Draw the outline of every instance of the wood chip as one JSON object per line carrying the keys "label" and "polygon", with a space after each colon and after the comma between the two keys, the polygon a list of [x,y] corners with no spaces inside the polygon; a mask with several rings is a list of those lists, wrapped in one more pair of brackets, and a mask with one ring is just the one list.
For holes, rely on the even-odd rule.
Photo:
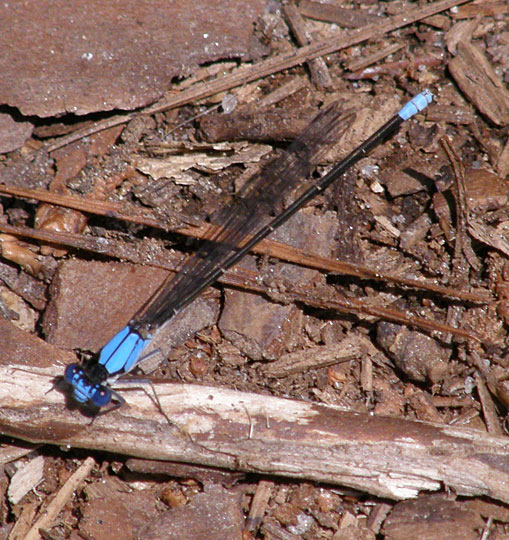
{"label": "wood chip", "polygon": [[11,479],[8,490],[8,498],[12,504],[16,504],[31,490],[37,487],[44,477],[44,460],[43,456],[37,456],[37,457],[21,465]]}
{"label": "wood chip", "polygon": [[509,124],[509,94],[503,81],[498,77],[487,58],[477,46],[465,40],[458,43],[458,55],[449,62],[449,70],[459,86],[473,104],[497,126],[503,126]]}

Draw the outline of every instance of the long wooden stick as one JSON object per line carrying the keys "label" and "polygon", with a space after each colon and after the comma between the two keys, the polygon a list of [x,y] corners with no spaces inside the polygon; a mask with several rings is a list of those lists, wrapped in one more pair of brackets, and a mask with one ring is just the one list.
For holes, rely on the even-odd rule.
{"label": "long wooden stick", "polygon": [[[66,408],[64,396],[52,387],[52,375],[62,374],[62,366],[40,368],[23,365],[21,356],[26,347],[10,341],[5,354],[0,354],[0,433],[28,441],[100,450],[146,458],[182,462],[317,481],[352,487],[374,495],[396,499],[415,497],[422,490],[437,490],[446,485],[462,495],[483,495],[509,503],[509,438],[491,436],[482,431],[348,412],[329,406],[217,388],[159,382],[154,387],[164,415],[157,409],[149,389],[124,391],[127,406],[91,421],[78,410]],[[14,341],[24,334],[5,322],[0,325],[1,338],[10,336]],[[30,354],[48,353],[49,345],[30,336]]]}

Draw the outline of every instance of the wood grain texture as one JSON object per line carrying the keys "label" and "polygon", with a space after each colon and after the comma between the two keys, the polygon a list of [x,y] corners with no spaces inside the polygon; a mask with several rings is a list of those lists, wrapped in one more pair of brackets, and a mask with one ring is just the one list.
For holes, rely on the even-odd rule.
{"label": "wood grain texture", "polygon": [[[62,374],[62,366],[41,368],[16,365],[14,356],[6,366],[6,357],[0,359],[0,432],[26,441],[105,451],[150,459],[167,460],[311,480],[352,487],[371,494],[394,499],[414,497],[422,490],[439,490],[444,485],[463,495],[485,495],[509,503],[509,438],[490,436],[481,431],[354,413],[327,406],[218,388],[157,382],[154,386],[163,409],[172,424],[159,412],[147,393],[139,389],[122,392],[128,404],[119,410],[97,418],[92,422],[80,410],[67,408],[63,394],[52,388],[53,376]],[[50,347],[41,341],[46,353]]]}

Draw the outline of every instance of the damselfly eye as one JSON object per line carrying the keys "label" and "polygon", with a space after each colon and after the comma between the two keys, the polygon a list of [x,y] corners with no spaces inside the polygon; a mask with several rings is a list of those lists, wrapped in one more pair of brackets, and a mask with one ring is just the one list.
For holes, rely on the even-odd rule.
{"label": "damselfly eye", "polygon": [[65,381],[71,384],[76,376],[81,370],[79,364],[72,364],[66,367],[64,377]]}
{"label": "damselfly eye", "polygon": [[109,404],[111,400],[111,391],[103,386],[99,386],[92,396],[91,400],[94,405],[100,408],[105,406]]}

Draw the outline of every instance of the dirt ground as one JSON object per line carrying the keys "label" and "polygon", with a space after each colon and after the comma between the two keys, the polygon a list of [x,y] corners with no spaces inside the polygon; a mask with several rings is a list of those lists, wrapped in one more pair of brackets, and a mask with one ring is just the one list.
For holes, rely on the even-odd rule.
{"label": "dirt ground", "polygon": [[[3,80],[0,84],[0,462],[0,538],[233,540],[266,539],[509,539],[509,335],[509,91],[509,33],[506,1],[354,2],[277,1],[131,2],[27,2],[0,5]],[[126,405],[103,415],[75,403],[61,378],[68,363],[92,361],[104,345],[201,246],[219,225],[228,230],[224,208],[243,214],[237,197],[259,181],[256,203],[250,205],[243,238],[259,224],[278,214],[424,89],[434,92],[434,103],[405,123],[326,190],[322,191],[172,320],[153,331],[152,354],[117,387]],[[336,135],[304,141],[316,147],[310,175],[294,176],[302,161],[270,180],[272,159],[304,159],[305,152],[290,145],[318,113],[331,106],[342,114]],[[276,200],[270,187],[283,174],[282,197]]]}

